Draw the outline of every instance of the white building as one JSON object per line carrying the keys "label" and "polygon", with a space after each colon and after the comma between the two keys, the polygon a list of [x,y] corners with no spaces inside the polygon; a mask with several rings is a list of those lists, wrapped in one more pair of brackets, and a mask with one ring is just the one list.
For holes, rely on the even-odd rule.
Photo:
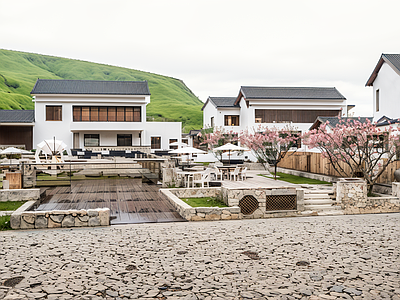
{"label": "white building", "polygon": [[398,118],[400,117],[400,108],[399,104],[400,98],[400,54],[382,54],[376,66],[368,80],[366,86],[373,86],[373,113],[374,121],[378,122]]}
{"label": "white building", "polygon": [[327,117],[345,116],[347,112],[346,99],[336,88],[302,87],[264,87],[242,86],[237,97],[209,97],[202,108],[203,112],[203,124],[204,128],[219,127],[237,132],[242,130],[256,128],[260,125],[269,127],[274,126],[279,127],[283,127],[289,124],[294,128],[301,132],[307,131],[317,118],[318,116]]}
{"label": "white building", "polygon": [[121,81],[58,80],[50,80],[38,79],[31,93],[34,97],[35,106],[34,147],[44,140],[53,139],[53,137],[66,143],[69,149],[83,149],[97,151],[122,150],[136,150],[149,153],[158,150],[170,150],[169,144],[173,142],[181,142],[181,122],[146,122],[146,107],[150,102],[150,93],[147,82]]}

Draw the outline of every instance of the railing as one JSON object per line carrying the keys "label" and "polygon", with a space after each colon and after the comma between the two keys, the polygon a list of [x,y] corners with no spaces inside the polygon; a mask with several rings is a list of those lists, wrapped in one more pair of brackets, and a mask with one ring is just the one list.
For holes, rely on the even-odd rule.
{"label": "railing", "polygon": [[94,147],[85,147],[85,150],[94,152],[109,151],[139,151],[145,153],[150,153],[151,151],[151,146],[98,146]]}

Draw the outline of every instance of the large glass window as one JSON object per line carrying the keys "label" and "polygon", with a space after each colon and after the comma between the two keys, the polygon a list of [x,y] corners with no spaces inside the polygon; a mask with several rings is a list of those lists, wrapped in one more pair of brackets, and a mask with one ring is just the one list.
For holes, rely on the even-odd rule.
{"label": "large glass window", "polygon": [[99,146],[100,145],[100,141],[99,134],[84,134],[84,146],[91,147]]}
{"label": "large glass window", "polygon": [[62,121],[62,106],[46,106],[46,121]]}
{"label": "large glass window", "polygon": [[115,107],[111,106],[73,106],[73,121],[76,122],[133,122],[141,122],[141,107],[137,107],[129,106],[128,107],[122,106]]}
{"label": "large glass window", "polygon": [[340,116],[340,110],[289,110],[267,109],[255,109],[255,123],[286,123],[290,122],[297,123],[313,123],[318,116],[325,117],[335,117]]}
{"label": "large glass window", "polygon": [[132,146],[132,134],[117,134],[117,146]]}
{"label": "large glass window", "polygon": [[239,115],[226,115],[225,118],[225,126],[239,126]]}
{"label": "large glass window", "polygon": [[151,137],[151,149],[161,149],[161,137]]}

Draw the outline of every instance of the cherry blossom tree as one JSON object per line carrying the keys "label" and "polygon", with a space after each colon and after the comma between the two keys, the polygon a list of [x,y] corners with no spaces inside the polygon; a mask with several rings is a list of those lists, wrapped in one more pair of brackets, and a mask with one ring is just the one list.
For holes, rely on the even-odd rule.
{"label": "cherry blossom tree", "polygon": [[214,151],[214,147],[215,148],[219,147],[227,143],[230,143],[237,140],[237,133],[231,130],[232,131],[226,131],[225,129],[221,128],[212,128],[210,129],[203,130],[197,135],[203,140],[200,144],[207,144],[207,148],[215,155],[218,160],[222,161],[222,155],[223,151]]}
{"label": "cherry blossom tree", "polygon": [[271,127],[258,127],[258,129],[253,132],[246,130],[240,133],[238,139],[241,145],[245,146],[252,150],[259,162],[263,163],[267,162],[274,165],[275,175],[275,179],[276,181],[277,165],[285,156],[288,152],[290,148],[296,144],[296,140],[299,138],[296,134],[294,129],[288,126],[283,128]]}
{"label": "cherry blossom tree", "polygon": [[393,160],[396,156],[396,152],[399,148],[400,144],[399,136],[399,130],[390,126],[382,130],[368,120],[361,122],[360,119],[340,119],[337,125],[329,130],[329,121],[322,125],[317,129],[310,131],[303,136],[303,142],[311,148],[316,148],[320,150],[323,157],[328,158],[333,167],[341,177],[354,177],[362,174],[367,183],[369,193],[371,193],[374,184],[387,167]]}

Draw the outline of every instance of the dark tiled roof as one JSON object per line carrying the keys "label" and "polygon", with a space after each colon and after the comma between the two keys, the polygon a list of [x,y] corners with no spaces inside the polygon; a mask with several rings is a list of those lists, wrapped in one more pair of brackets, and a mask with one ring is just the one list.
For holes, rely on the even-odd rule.
{"label": "dark tiled roof", "polygon": [[150,95],[147,81],[103,81],[81,80],[56,80],[38,79],[31,93],[32,94],[94,94],[117,95]]}
{"label": "dark tiled roof", "polygon": [[357,120],[363,123],[367,121],[367,119],[371,121],[372,122],[373,117],[341,117],[340,119],[337,117],[317,117],[316,121],[313,124],[310,128],[310,130],[318,128],[321,124],[325,124],[328,120],[329,121],[329,125],[328,126],[332,128],[339,124],[339,120],[341,120],[341,122],[347,122],[347,120]]}
{"label": "dark tiled roof", "polygon": [[366,86],[372,86],[382,66],[385,62],[391,66],[396,73],[400,75],[400,54],[382,54],[375,68],[369,78],[366,84]]}
{"label": "dark tiled roof", "polygon": [[0,123],[33,123],[34,121],[34,110],[0,110]]}
{"label": "dark tiled roof", "polygon": [[384,126],[388,126],[394,124],[399,124],[400,122],[400,118],[398,118],[392,119],[388,118],[385,120],[384,121],[381,117],[381,122],[379,123],[377,123],[377,127]]}
{"label": "dark tiled roof", "polygon": [[235,105],[236,97],[212,97],[210,96],[205,103],[202,108],[202,111],[206,105],[211,101],[217,108],[222,107],[240,107],[240,105],[236,104]]}
{"label": "dark tiled roof", "polygon": [[247,99],[338,99],[345,100],[346,98],[335,88],[305,87],[264,87],[242,86],[241,89],[241,94]]}
{"label": "dark tiled roof", "polygon": [[200,134],[201,130],[190,130],[189,134],[187,135],[192,136],[197,136],[199,132]]}

